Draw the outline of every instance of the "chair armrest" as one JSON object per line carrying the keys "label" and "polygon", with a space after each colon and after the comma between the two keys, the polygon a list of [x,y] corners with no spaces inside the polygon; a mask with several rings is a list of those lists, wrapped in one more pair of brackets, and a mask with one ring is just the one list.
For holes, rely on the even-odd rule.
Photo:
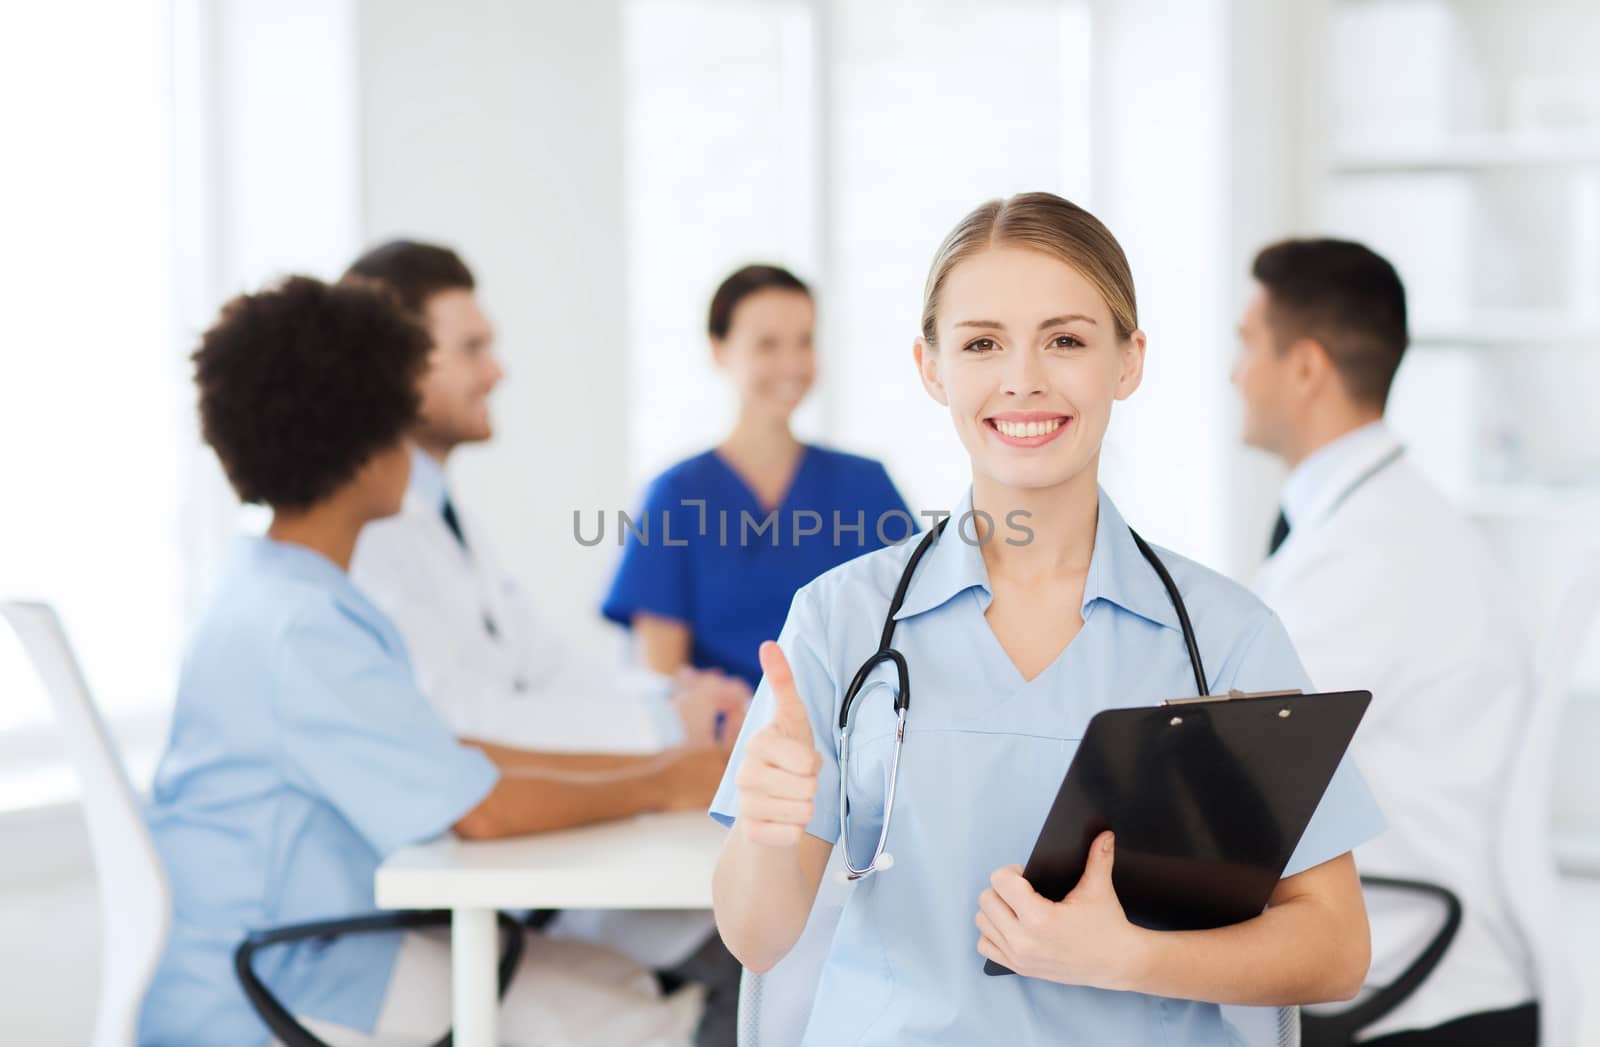
{"label": "chair armrest", "polygon": [[[299,1023],[254,973],[253,964],[254,954],[266,947],[313,939],[340,937],[348,934],[382,932],[448,926],[450,922],[449,910],[380,912],[362,916],[304,923],[250,932],[237,948],[234,957],[235,973],[246,996],[260,1019],[284,1047],[329,1047]],[[523,953],[524,943],[522,928],[503,912],[496,915],[500,928],[508,932],[498,967],[498,994],[503,997]],[[454,1030],[448,1030],[433,1047],[450,1047]]]}
{"label": "chair armrest", "polygon": [[1458,932],[1462,917],[1462,904],[1454,893],[1441,885],[1426,882],[1373,876],[1361,876],[1362,887],[1402,891],[1428,896],[1441,902],[1445,909],[1445,918],[1439,930],[1413,962],[1391,983],[1380,988],[1358,1004],[1334,1013],[1303,1014],[1301,1022],[1304,1047],[1347,1047],[1355,1042],[1356,1034],[1386,1016],[1412,995],[1437,966]]}

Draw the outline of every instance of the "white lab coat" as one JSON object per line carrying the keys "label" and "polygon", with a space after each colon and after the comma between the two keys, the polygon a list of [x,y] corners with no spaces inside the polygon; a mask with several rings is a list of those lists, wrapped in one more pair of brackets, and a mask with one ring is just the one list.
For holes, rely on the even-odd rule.
{"label": "white lab coat", "polygon": [[[454,507],[468,547],[463,548],[443,520],[444,475],[433,461],[417,451],[403,509],[398,515],[371,523],[362,532],[352,561],[351,578],[397,625],[406,643],[420,689],[457,735],[531,750],[642,753],[655,752],[682,743],[682,727],[669,701],[671,684],[665,677],[642,670],[626,670],[576,652],[538,613],[524,588],[503,569],[485,532],[460,504]],[[681,961],[705,939],[713,926],[708,913],[611,913],[564,911],[549,930],[555,936],[582,938],[613,946],[649,966],[666,967]]]}
{"label": "white lab coat", "polygon": [[400,514],[367,525],[352,560],[352,579],[397,624],[405,640],[420,688],[458,735],[533,750],[650,753],[682,742],[682,732],[668,699],[671,683],[660,675],[641,670],[627,671],[575,651],[537,612],[526,591],[502,567],[486,534],[459,505],[455,509],[469,548],[463,549],[440,515],[442,492],[428,490],[438,466],[418,461]]}
{"label": "white lab coat", "polygon": [[[1429,1027],[1469,1014],[1516,1006],[1534,998],[1528,953],[1507,904],[1497,856],[1510,764],[1532,699],[1530,669],[1517,605],[1500,579],[1483,538],[1403,456],[1375,473],[1335,506],[1351,484],[1400,446],[1391,432],[1377,422],[1321,449],[1297,468],[1285,485],[1284,505],[1292,528],[1285,543],[1264,565],[1253,588],[1281,617],[1318,689],[1371,689],[1374,698],[1351,749],[1388,819],[1389,830],[1354,852],[1361,873],[1439,882],[1456,892],[1464,907],[1463,926],[1437,969],[1408,1001],[1364,1036]],[[1438,904],[1368,891],[1373,947],[1369,985],[1388,984],[1418,954],[1439,923]]]}

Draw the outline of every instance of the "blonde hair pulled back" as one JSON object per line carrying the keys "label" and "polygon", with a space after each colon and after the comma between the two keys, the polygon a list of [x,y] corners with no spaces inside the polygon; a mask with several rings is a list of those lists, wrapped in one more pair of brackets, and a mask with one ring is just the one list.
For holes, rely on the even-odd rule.
{"label": "blonde hair pulled back", "polygon": [[1122,248],[1105,225],[1083,208],[1049,192],[1030,192],[982,204],[961,220],[942,242],[931,265],[925,288],[920,331],[929,345],[936,345],[936,322],[944,286],[951,271],[964,260],[992,247],[1017,247],[1038,251],[1068,264],[1093,284],[1108,304],[1119,340],[1125,340],[1138,328],[1136,298],[1130,269]]}

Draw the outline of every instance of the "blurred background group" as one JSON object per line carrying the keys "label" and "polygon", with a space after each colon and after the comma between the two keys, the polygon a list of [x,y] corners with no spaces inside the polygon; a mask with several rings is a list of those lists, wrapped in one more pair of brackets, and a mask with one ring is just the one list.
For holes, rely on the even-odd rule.
{"label": "blurred background group", "polygon": [[[927,261],[945,230],[979,200],[1043,188],[1087,206],[1113,229],[1130,256],[1150,345],[1144,388],[1115,417],[1101,477],[1147,537],[1243,580],[1262,562],[1282,467],[1239,443],[1240,407],[1227,382],[1253,254],[1265,242],[1296,234],[1357,238],[1393,260],[1408,290],[1412,340],[1387,413],[1415,463],[1483,529],[1518,588],[1530,636],[1547,632],[1560,589],[1600,524],[1600,72],[1600,7],[1587,0],[595,0],[583,3],[392,0],[83,0],[0,9],[0,100],[7,160],[0,178],[0,295],[6,303],[0,414],[6,496],[0,516],[0,593],[39,595],[61,610],[135,780],[147,782],[165,737],[184,637],[204,605],[242,512],[196,427],[188,354],[224,299],[290,271],[335,279],[366,246],[400,236],[452,245],[471,263],[506,373],[495,399],[496,440],[462,449],[451,474],[514,571],[595,652],[623,649],[598,609],[618,564],[615,519],[665,467],[718,442],[735,424],[736,399],[706,345],[706,306],[721,280],[746,262],[772,262],[803,277],[816,298],[816,383],[794,418],[795,434],[882,461],[912,511],[942,509],[967,481],[957,438],[912,376],[911,353]],[[75,786],[27,666],[8,635],[0,636],[0,839],[27,840],[0,860],[0,1009],[8,1042],[82,1043],[66,1025],[95,936],[92,876],[70,804]],[[1600,644],[1590,643],[1562,718],[1552,825],[1583,979],[1600,979]],[[575,514],[611,517],[607,542],[574,542]]]}

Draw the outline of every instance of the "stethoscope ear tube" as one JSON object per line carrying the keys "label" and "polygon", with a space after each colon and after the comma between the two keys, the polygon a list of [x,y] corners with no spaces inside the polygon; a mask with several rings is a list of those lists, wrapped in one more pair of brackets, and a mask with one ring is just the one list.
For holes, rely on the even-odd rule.
{"label": "stethoscope ear tube", "polygon": [[894,709],[903,716],[909,705],[910,688],[908,668],[902,655],[891,647],[896,620],[920,560],[945,529],[950,518],[946,517],[920,541],[903,570],[886,615],[878,649],[858,670],[846,691],[840,707],[839,728],[842,733],[847,726],[849,712],[855,698],[873,670],[885,660],[892,660],[896,664],[898,689]]}
{"label": "stethoscope ear tube", "polygon": [[897,676],[897,688],[893,707],[903,720],[905,711],[909,707],[910,693],[908,667],[902,654],[893,648],[877,651],[860,667],[847,690],[840,709],[839,726],[842,735],[847,725],[850,708],[866,680],[879,664],[887,661],[895,664]]}
{"label": "stethoscope ear tube", "polygon": [[1186,606],[1176,585],[1161,559],[1142,537],[1130,527],[1129,532],[1144,557],[1154,569],[1161,581],[1175,610],[1186,645],[1197,688],[1196,694],[1203,696],[1209,694],[1207,678],[1200,652]]}

